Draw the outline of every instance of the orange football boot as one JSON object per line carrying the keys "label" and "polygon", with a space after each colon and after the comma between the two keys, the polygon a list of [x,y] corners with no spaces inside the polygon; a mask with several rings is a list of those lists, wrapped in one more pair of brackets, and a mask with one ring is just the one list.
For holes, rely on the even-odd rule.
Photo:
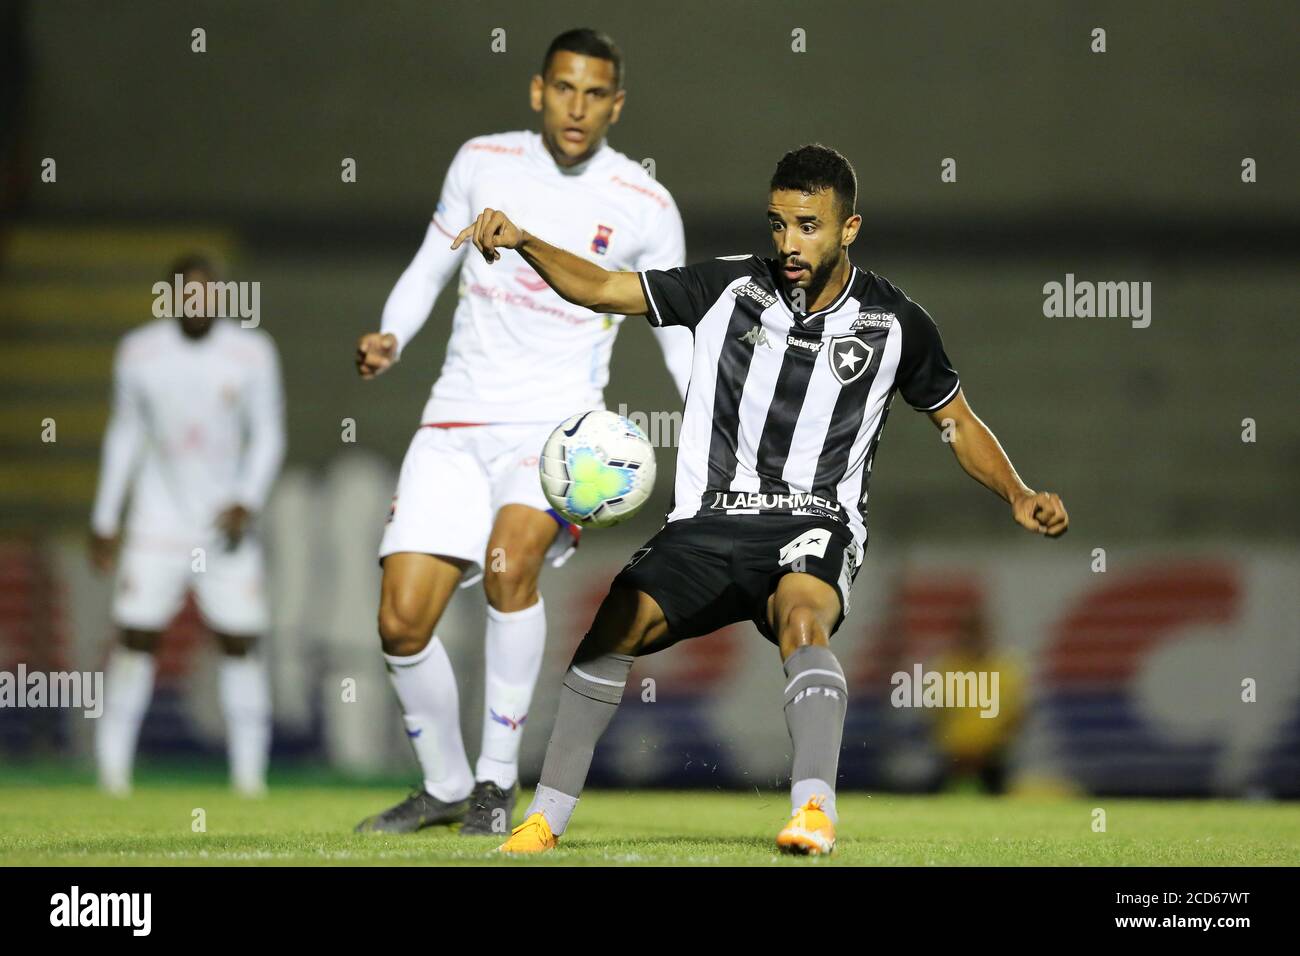
{"label": "orange football boot", "polygon": [[784,852],[803,855],[828,855],[833,852],[836,840],[834,823],[822,809],[826,797],[819,795],[810,798],[793,816],[777,836],[777,847]]}
{"label": "orange football boot", "polygon": [[558,838],[554,836],[543,814],[538,811],[527,817],[520,825],[512,830],[509,838],[496,851],[508,854],[528,854],[544,852],[554,849],[558,842]]}

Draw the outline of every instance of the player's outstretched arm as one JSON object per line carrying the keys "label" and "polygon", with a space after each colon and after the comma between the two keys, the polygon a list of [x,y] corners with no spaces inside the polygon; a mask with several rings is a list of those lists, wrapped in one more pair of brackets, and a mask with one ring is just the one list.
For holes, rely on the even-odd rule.
{"label": "player's outstretched arm", "polygon": [[637,273],[607,271],[573,254],[558,248],[519,228],[498,210],[484,209],[472,224],[461,231],[450,247],[455,250],[469,239],[490,264],[500,258],[500,249],[515,249],[544,280],[565,300],[597,312],[627,315],[645,315],[649,309]]}
{"label": "player's outstretched arm", "polygon": [[1059,495],[1049,492],[1036,492],[1023,483],[992,431],[974,414],[960,389],[954,398],[942,407],[929,413],[931,419],[944,433],[945,440],[950,442],[957,460],[967,473],[1011,504],[1014,520],[1027,529],[1053,538],[1066,533],[1069,522],[1068,515]]}

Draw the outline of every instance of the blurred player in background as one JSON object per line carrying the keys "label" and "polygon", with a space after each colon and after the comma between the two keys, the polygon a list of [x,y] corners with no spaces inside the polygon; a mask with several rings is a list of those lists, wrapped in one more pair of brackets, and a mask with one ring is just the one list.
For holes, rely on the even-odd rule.
{"label": "blurred player in background", "polygon": [[930,666],[941,674],[997,674],[997,712],[986,715],[980,706],[930,708],[926,712],[933,721],[934,742],[945,760],[936,784],[940,788],[955,787],[972,778],[988,793],[999,794],[1006,792],[1009,753],[1019,735],[1026,713],[1025,680],[1022,666],[1012,654],[998,652],[993,643],[983,611],[976,608],[964,617],[952,646]]}
{"label": "blurred player in background", "polygon": [[576,808],[596,745],[621,701],[634,658],[747,619],[779,649],[785,673],[784,709],[793,749],[792,816],[776,839],[782,851],[807,854],[830,854],[835,844],[835,787],[847,697],[846,679],[828,643],[849,610],[849,595],[867,544],[866,503],[871,466],[895,392],[945,430],[961,468],[1009,503],[1013,519],[1028,530],[1055,537],[1066,532],[1069,519],[1058,496],[1026,487],[990,430],[972,413],[930,315],[886,279],[855,267],[847,254],[863,220],[856,212],[857,178],[847,159],[830,148],[812,143],[782,157],[771,180],[767,215],[775,256],[739,255],[668,270],[611,271],[562,250],[517,227],[501,210],[486,209],[455,238],[454,248],[472,241],[486,263],[504,264],[506,249],[521,255],[568,301],[591,308],[647,317],[654,326],[683,325],[694,331],[692,387],[684,415],[671,511],[663,528],[620,571],[566,672],[540,782],[525,820],[500,849],[511,854],[552,850]]}
{"label": "blurred player in background", "polygon": [[[463,835],[501,834],[508,828],[517,790],[519,744],[544,652],[546,621],[537,578],[548,553],[557,565],[576,545],[578,532],[550,508],[540,488],[537,457],[552,428],[577,410],[602,407],[611,349],[622,316],[577,309],[556,295],[522,258],[509,252],[497,268],[448,248],[451,239],[488,199],[544,227],[561,247],[613,269],[671,268],[684,262],[683,225],[672,198],[640,165],[605,144],[608,128],[618,120],[625,101],[621,52],[606,35],[579,28],[554,39],[530,88],[530,105],[541,117],[541,132],[512,132],[472,138],[454,156],[423,244],[387,299],[379,332],[362,335],[357,348],[357,370],[368,379],[390,368],[426,320],[441,289],[460,268],[459,294],[446,359],[403,463],[379,555],[383,567],[379,629],[385,659],[424,781],[406,800],[361,822],[360,831],[408,832],[461,819]],[[471,771],[460,731],[457,684],[436,627],[457,585],[474,585],[482,575],[487,601],[485,706],[480,757]],[[675,381],[683,394],[689,375],[691,339],[683,329],[656,333]]]}
{"label": "blurred player in background", "polygon": [[[226,723],[232,787],[243,795],[263,793],[270,740],[270,696],[265,664],[255,647],[269,626],[262,551],[253,525],[283,461],[285,446],[283,395],[278,357],[271,336],[258,328],[245,328],[185,295],[171,305],[171,314],[126,334],[117,351],[113,373],[113,396],[92,520],[91,557],[99,571],[117,570],[112,612],[121,637],[108,662],[105,712],[96,724],[95,748],[101,788],[118,795],[129,792],[139,730],[152,695],[157,647],[161,636],[192,590],[203,618],[220,642],[219,696]],[[185,288],[220,281],[217,266],[206,257],[191,254],[175,263],[169,276],[180,275]],[[123,535],[121,513],[129,493],[130,505]]]}

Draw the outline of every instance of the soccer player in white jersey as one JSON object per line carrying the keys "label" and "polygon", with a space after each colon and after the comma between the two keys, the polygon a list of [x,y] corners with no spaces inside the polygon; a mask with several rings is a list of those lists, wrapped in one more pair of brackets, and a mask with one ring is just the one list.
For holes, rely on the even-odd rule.
{"label": "soccer player in white jersey", "polygon": [[[602,407],[610,354],[621,316],[592,312],[566,303],[518,256],[507,252],[496,269],[449,247],[450,240],[490,197],[516,214],[544,223],[563,248],[614,269],[671,268],[684,262],[683,227],[671,195],[635,162],[605,144],[605,135],[624,107],[621,53],[607,36],[585,29],[566,32],[552,42],[530,87],[530,107],[541,115],[541,132],[513,132],[472,138],[454,155],[424,242],[387,299],[380,331],[362,336],[357,347],[357,370],[367,379],[388,369],[424,323],[443,285],[460,269],[459,296],[446,358],[405,458],[381,546],[382,578],[379,630],[385,660],[423,776],[422,785],[398,805],[361,821],[358,831],[407,832],[462,820],[462,835],[499,835],[509,829],[517,788],[519,746],[543,655],[546,626],[538,579],[543,560],[562,561],[577,543],[578,531],[552,510],[541,492],[536,459],[551,429],[578,410]],[[435,628],[456,587],[474,585],[481,576],[487,600],[485,705],[480,756],[471,771],[460,729],[457,684]],[[656,332],[675,382],[685,392],[692,342],[685,329]]]}
{"label": "soccer player in white jersey", "polygon": [[[101,788],[117,795],[129,793],[139,731],[152,694],[159,637],[193,590],[202,616],[220,643],[219,698],[227,727],[231,782],[237,792],[252,796],[263,793],[270,740],[270,697],[265,665],[255,646],[269,626],[262,553],[254,525],[282,462],[285,446],[282,384],[276,348],[267,332],[219,317],[195,294],[220,278],[208,258],[195,255],[178,260],[169,276],[182,276],[183,292],[167,316],[127,333],[118,348],[114,364],[112,410],[105,438],[91,530],[91,562],[104,573],[117,569],[112,614],[121,636],[108,662],[105,710],[96,725],[95,749]],[[131,500],[125,523],[120,519],[128,494]]]}

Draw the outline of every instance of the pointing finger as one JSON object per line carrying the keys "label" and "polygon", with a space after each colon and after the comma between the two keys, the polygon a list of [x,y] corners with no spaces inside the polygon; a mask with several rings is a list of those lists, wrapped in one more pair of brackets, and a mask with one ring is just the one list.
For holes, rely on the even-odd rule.
{"label": "pointing finger", "polygon": [[458,249],[473,233],[474,225],[471,224],[460,231],[453,241],[450,248],[454,250]]}

